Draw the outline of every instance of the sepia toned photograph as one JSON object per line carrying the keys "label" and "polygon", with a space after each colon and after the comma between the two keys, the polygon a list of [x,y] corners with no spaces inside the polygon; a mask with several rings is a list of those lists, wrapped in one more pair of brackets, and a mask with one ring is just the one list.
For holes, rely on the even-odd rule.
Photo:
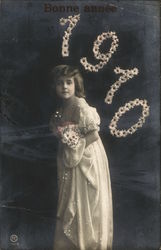
{"label": "sepia toned photograph", "polygon": [[0,157],[0,250],[160,250],[160,244],[160,0],[154,0],[73,0],[66,1],[44,0],[0,0],[0,56],[1,60],[0,79],[1,92],[0,131],[1,152]]}

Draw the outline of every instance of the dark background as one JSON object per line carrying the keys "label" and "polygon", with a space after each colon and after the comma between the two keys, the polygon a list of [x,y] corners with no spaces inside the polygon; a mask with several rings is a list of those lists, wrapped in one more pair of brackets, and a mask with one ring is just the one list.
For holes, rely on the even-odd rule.
{"label": "dark background", "polygon": [[[48,127],[50,116],[54,109],[55,103],[51,93],[48,78],[48,73],[53,66],[64,63],[78,66],[83,74],[88,103],[96,107],[101,117],[102,122],[100,134],[104,144],[109,159],[112,185],[114,213],[114,250],[132,250],[139,249],[150,250],[159,249],[159,129],[159,1],[64,1],[41,1],[17,0],[13,1],[1,0],[0,5],[0,58],[1,90],[2,94],[1,101],[2,106],[1,115],[1,133],[0,200],[0,249],[41,250],[52,249],[57,199],[56,164],[56,157],[57,141],[51,134]],[[120,106],[137,98],[147,100],[150,106],[150,114],[142,128],[137,130],[135,134],[122,138],[116,138],[111,135],[108,127],[113,116]],[[89,73],[85,71],[80,63],[80,58],[86,56],[89,62],[95,64],[92,51],[93,43],[97,36],[103,32],[111,30],[116,32],[119,39],[119,46],[116,52],[105,67],[97,73]],[[44,13],[44,3],[50,3],[54,5],[61,5],[77,4],[80,10],[81,18],[77,25],[73,30],[70,40],[70,54],[68,58],[61,58],[61,47],[62,39],[66,26],[60,26],[59,19],[76,13]],[[113,71],[116,66],[126,69],[137,67],[139,71],[139,75],[130,80],[121,87],[115,95],[111,106],[104,103],[105,96],[110,87],[118,78]],[[95,13],[83,13],[83,6],[89,4],[105,5],[113,3],[117,8],[117,12]],[[127,128],[137,121],[141,113],[141,108],[135,108],[123,117],[118,126]],[[110,47],[110,40],[103,43],[101,48],[104,52]],[[10,237],[13,233],[19,237],[16,243],[11,242]]]}

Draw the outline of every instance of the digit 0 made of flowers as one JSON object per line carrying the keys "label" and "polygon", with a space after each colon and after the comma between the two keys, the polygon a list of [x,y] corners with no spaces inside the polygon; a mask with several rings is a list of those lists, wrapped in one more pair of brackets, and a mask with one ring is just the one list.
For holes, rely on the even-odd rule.
{"label": "digit 0 made of flowers", "polygon": [[[135,133],[137,129],[142,127],[145,122],[145,119],[148,115],[149,117],[149,107],[146,100],[134,99],[136,100],[131,101],[127,103],[123,106],[119,108],[112,119],[110,124],[109,127],[111,134],[117,137],[126,137],[127,135]],[[142,106],[142,115],[138,120],[138,122],[131,126],[129,129],[125,130],[118,130],[117,127],[118,122],[121,117],[122,116],[131,109],[132,109],[136,106]]]}

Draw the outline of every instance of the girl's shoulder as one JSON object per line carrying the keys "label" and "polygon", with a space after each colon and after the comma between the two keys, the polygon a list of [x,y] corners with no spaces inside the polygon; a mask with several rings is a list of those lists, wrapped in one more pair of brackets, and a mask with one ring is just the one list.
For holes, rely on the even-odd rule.
{"label": "girl's shoulder", "polygon": [[78,114],[83,117],[84,116],[88,116],[89,119],[93,119],[91,118],[98,120],[96,121],[100,120],[100,118],[98,114],[97,109],[94,107],[89,105],[84,98],[79,98],[78,96],[77,101],[77,106],[76,110],[77,114]]}
{"label": "girl's shoulder", "polygon": [[76,97],[76,106],[80,108],[85,108],[89,107],[89,106],[85,99],[81,97]]}
{"label": "girl's shoulder", "polygon": [[75,112],[77,112],[79,114],[83,114],[88,115],[92,110],[92,112],[97,109],[95,109],[95,108],[89,105],[85,99],[81,97],[77,97],[76,99]]}
{"label": "girl's shoulder", "polygon": [[77,108],[78,106],[80,110],[85,110],[87,113],[89,111],[96,112],[96,108],[92,106],[90,106],[84,98],[81,98],[77,97]]}

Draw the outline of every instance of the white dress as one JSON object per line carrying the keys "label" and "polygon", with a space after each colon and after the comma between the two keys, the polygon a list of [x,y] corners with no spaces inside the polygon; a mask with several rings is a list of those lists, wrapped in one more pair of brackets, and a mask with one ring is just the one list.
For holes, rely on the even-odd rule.
{"label": "white dress", "polygon": [[[89,250],[112,250],[113,230],[113,217],[112,200],[110,176],[107,156],[100,138],[85,148],[85,138],[81,137],[76,148],[71,148],[60,141],[57,158],[58,176],[58,184],[59,194],[57,214],[57,222],[54,243],[54,250],[66,250],[70,249]],[[89,132],[95,130],[99,130],[100,119],[96,109],[88,105],[84,98],[80,98],[76,97],[74,103],[67,111],[63,113],[62,122],[68,121],[76,123],[84,136]],[[52,119],[49,125],[54,129],[55,125]]]}

